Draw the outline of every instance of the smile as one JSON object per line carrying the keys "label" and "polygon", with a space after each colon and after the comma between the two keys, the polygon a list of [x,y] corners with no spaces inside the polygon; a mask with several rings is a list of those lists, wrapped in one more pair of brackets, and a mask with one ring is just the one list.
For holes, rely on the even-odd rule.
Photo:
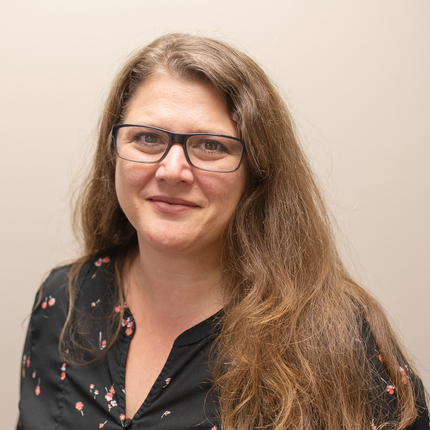
{"label": "smile", "polygon": [[199,206],[192,202],[186,200],[164,196],[153,196],[147,199],[150,201],[166,203],[170,205],[180,205],[194,207],[199,207]]}
{"label": "smile", "polygon": [[174,198],[165,196],[152,196],[146,200],[158,211],[167,214],[177,214],[188,211],[194,209],[200,208],[200,206],[190,201],[178,198]]}

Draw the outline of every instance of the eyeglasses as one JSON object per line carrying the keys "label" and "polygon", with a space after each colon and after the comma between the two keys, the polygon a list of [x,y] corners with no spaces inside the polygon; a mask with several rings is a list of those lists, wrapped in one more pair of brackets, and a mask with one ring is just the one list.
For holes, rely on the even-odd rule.
{"label": "eyeglasses", "polygon": [[188,163],[198,169],[213,172],[233,172],[237,170],[242,162],[245,151],[244,143],[235,137],[206,133],[192,133],[188,134],[174,133],[154,127],[142,125],[121,124],[112,126],[112,141],[120,158],[139,163],[157,163],[164,159],[173,145],[177,143],[181,145]]}

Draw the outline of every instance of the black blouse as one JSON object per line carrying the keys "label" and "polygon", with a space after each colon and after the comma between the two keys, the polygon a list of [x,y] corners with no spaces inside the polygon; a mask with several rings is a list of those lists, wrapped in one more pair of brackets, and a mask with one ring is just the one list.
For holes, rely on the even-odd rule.
{"label": "black blouse", "polygon": [[[176,339],[164,367],[143,404],[132,419],[125,419],[125,373],[127,354],[135,329],[135,325],[132,314],[126,308],[121,331],[116,343],[101,360],[91,364],[81,365],[70,365],[61,360],[58,348],[60,334],[66,319],[68,308],[67,287],[69,266],[53,270],[44,284],[42,292],[42,300],[32,315],[23,355],[19,428],[27,430],[63,430],[118,429],[122,428],[163,430],[194,429],[216,430],[218,424],[216,402],[212,394],[208,368],[208,356],[216,330],[215,315],[186,331]],[[109,257],[85,265],[80,275],[79,295],[76,299],[77,306],[88,314],[107,314],[120,310],[112,298],[114,285],[104,273],[110,264]],[[94,317],[85,321],[101,349],[105,348],[106,342],[102,328]]]}
{"label": "black blouse", "polygon": [[[215,430],[220,427],[217,412],[217,399],[212,390],[208,361],[211,346],[219,328],[217,314],[184,332],[176,339],[164,367],[143,404],[132,419],[125,419],[125,370],[128,351],[135,329],[135,322],[129,310],[125,309],[121,332],[115,344],[107,352],[103,358],[90,364],[72,365],[61,361],[58,347],[60,335],[66,320],[69,304],[67,289],[69,265],[53,271],[43,285],[41,300],[32,315],[26,340],[22,364],[19,430],[82,430],[99,429],[112,430],[120,428],[162,430],[208,429]],[[121,310],[116,302],[115,287],[112,265],[108,256],[85,263],[78,277],[79,288],[75,303],[81,325],[100,350],[105,349],[108,328],[101,323],[102,317]],[[429,419],[422,392],[418,393],[419,416],[410,430],[429,429]],[[395,387],[391,385],[381,366],[380,378],[384,396],[395,396]],[[407,384],[410,375],[407,366],[401,368]],[[374,426],[369,422],[369,430]]]}

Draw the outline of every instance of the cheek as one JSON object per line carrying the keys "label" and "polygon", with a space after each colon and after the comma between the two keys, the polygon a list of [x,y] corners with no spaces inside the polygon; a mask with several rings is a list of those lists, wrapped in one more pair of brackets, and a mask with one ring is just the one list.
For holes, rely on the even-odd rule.
{"label": "cheek", "polygon": [[130,187],[129,180],[129,175],[126,174],[127,169],[125,167],[122,162],[117,162],[115,173],[115,185],[117,197],[121,207],[124,209],[124,203],[125,205],[124,197],[128,194],[126,189]]}
{"label": "cheek", "polygon": [[148,181],[150,177],[153,173],[153,166],[143,165],[136,163],[129,162],[119,159],[116,165],[115,180],[116,186],[127,187],[137,187],[145,185]]}
{"label": "cheek", "polygon": [[235,210],[240,199],[244,191],[245,181],[243,175],[239,175],[225,176],[228,174],[219,174],[218,178],[210,178],[207,180],[200,181],[201,186],[208,198],[213,208],[219,212],[218,216],[229,219]]}
{"label": "cheek", "polygon": [[126,163],[118,159],[115,172],[115,185],[117,197],[121,207],[124,209],[124,207],[130,205],[131,201],[139,194],[139,192],[148,181],[150,174],[143,166],[132,163]]}

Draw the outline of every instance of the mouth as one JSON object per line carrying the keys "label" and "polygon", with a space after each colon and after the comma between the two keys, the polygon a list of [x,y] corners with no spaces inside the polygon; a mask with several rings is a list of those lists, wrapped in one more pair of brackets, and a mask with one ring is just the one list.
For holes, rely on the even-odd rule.
{"label": "mouth", "polygon": [[152,196],[147,199],[147,200],[151,202],[165,204],[173,206],[178,206],[197,207],[195,208],[200,207],[200,206],[190,201],[185,200],[183,199],[164,196]]}

